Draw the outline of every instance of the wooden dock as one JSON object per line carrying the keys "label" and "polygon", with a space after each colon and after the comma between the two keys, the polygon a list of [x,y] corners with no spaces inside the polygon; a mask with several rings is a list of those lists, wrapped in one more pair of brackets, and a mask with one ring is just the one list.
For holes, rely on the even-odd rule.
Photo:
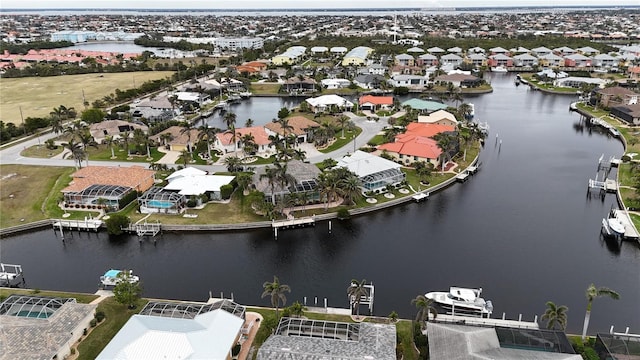
{"label": "wooden dock", "polygon": [[272,228],[277,229],[284,229],[296,227],[315,226],[315,216],[310,217],[306,217],[295,219],[290,219],[278,221],[274,220],[272,222]]}
{"label": "wooden dock", "polygon": [[498,326],[515,328],[534,329],[539,329],[539,325],[536,320],[533,322],[517,320],[511,320],[491,318],[486,318],[465,316],[442,314],[438,313],[434,320],[433,314],[429,314],[429,320],[432,321],[471,325],[488,326]]}
{"label": "wooden dock", "polygon": [[605,182],[605,191],[608,192],[613,193],[617,192],[618,187],[617,185],[617,181],[612,179],[606,179]]}
{"label": "wooden dock", "polygon": [[79,231],[82,230],[88,230],[86,231],[92,230],[97,232],[100,227],[102,226],[103,222],[102,220],[85,218],[84,220],[65,220],[61,219],[57,220],[53,220],[53,225],[54,229],[65,228],[73,230],[76,229]]}
{"label": "wooden dock", "polygon": [[456,176],[456,180],[460,182],[464,182],[468,179],[469,175],[466,171],[462,173],[461,173]]}

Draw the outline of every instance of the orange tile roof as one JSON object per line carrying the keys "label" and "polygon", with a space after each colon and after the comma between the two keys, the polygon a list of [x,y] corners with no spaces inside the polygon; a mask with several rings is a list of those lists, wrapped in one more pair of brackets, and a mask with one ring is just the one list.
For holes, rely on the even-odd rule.
{"label": "orange tile roof", "polygon": [[399,134],[395,137],[395,142],[379,145],[378,149],[409,156],[415,156],[423,158],[436,159],[442,152],[437,143],[432,137],[440,133],[454,131],[456,127],[445,125],[412,122],[407,127],[405,133]]}
{"label": "orange tile roof", "polygon": [[89,166],[80,169],[73,174],[71,184],[62,190],[63,193],[70,192],[79,192],[92,185],[114,185],[131,187],[139,191],[145,191],[153,185],[153,181],[148,181],[154,179],[155,171],[139,166],[124,167],[106,166]]}
{"label": "orange tile roof", "polygon": [[[188,132],[181,133],[184,128],[185,127],[177,126],[172,126],[155,135],[154,135],[153,139],[158,143],[162,143],[161,135],[168,133],[172,135],[172,140],[168,142],[168,144],[175,145],[187,145],[189,138]],[[197,129],[190,129],[190,138],[191,144],[195,144],[198,140],[199,130]]]}
{"label": "orange tile roof", "polygon": [[[297,135],[304,135],[307,129],[320,126],[316,121],[310,120],[305,117],[301,116],[294,116],[287,119],[289,120],[288,124],[294,128],[290,131]],[[284,136],[284,132],[280,124],[276,122],[270,122],[265,125],[265,128],[279,134]]]}
{"label": "orange tile roof", "polygon": [[[255,127],[241,128],[236,129],[236,135],[238,139],[247,134],[251,134],[254,138],[255,143],[258,145],[266,145],[270,144],[270,141],[264,127],[256,126]],[[232,145],[232,135],[230,131],[226,131],[221,133],[216,134],[216,136],[221,143],[225,146]]]}
{"label": "orange tile roof", "polygon": [[380,96],[366,95],[359,98],[359,104],[361,105],[365,103],[370,103],[376,105],[393,105],[393,97],[391,96]]}

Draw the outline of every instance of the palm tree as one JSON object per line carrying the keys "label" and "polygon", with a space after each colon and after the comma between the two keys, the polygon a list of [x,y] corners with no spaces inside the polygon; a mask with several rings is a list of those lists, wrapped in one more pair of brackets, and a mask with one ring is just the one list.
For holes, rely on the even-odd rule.
{"label": "palm tree", "polygon": [[278,169],[268,166],[265,167],[265,171],[264,173],[260,175],[260,180],[261,180],[266,178],[268,183],[269,184],[271,188],[271,192],[272,204],[276,204],[275,195],[275,187],[279,182],[279,180]]}
{"label": "palm tree", "polygon": [[426,321],[428,321],[428,314],[431,313],[435,319],[437,316],[437,311],[433,305],[433,300],[427,298],[423,295],[419,295],[411,301],[411,304],[415,305],[418,310],[416,317],[416,321],[420,323],[422,329]]}
{"label": "palm tree", "polygon": [[62,146],[71,152],[65,157],[71,156],[75,161],[74,165],[77,169],[82,167],[82,161],[85,158],[86,154],[83,146],[80,142],[76,142],[73,136],[67,143],[63,143]]}
{"label": "palm tree", "polygon": [[191,153],[188,149],[184,148],[181,153],[181,158],[182,156],[184,166],[188,166],[187,165],[191,160]]}
{"label": "palm tree", "polygon": [[224,115],[223,120],[223,121],[229,130],[230,129],[235,125],[237,117],[236,114],[230,111]]}
{"label": "palm tree", "polygon": [[[292,127],[289,123],[289,119],[285,118],[281,118],[277,120],[277,123],[280,125],[283,132],[283,135],[286,140],[287,137],[287,132],[293,130],[293,125]],[[285,149],[286,147],[287,141],[285,141]]]}
{"label": "palm tree", "polygon": [[547,308],[545,312],[540,319],[547,320],[547,329],[554,329],[556,325],[559,325],[560,329],[564,331],[566,327],[567,321],[567,315],[568,307],[564,305],[558,306],[552,301],[546,301]]}
{"label": "palm tree", "polygon": [[586,295],[588,302],[587,308],[584,321],[582,336],[583,342],[586,338],[586,335],[589,323],[592,304],[593,300],[598,297],[605,296],[612,297],[610,298],[617,300],[621,296],[615,291],[605,287],[596,288],[594,284],[590,284],[586,291]]}
{"label": "palm tree", "polygon": [[319,189],[321,199],[324,199],[325,203],[325,212],[328,208],[329,202],[333,201],[337,196],[339,187],[338,182],[339,178],[335,174],[333,171],[327,171],[320,174],[318,178],[318,191]]}
{"label": "palm tree", "polygon": [[211,158],[211,151],[210,140],[215,137],[219,129],[210,127],[207,124],[203,125],[199,128],[198,138],[200,141],[205,140],[206,140],[207,146],[207,153],[210,160]]}
{"label": "palm tree", "polygon": [[130,138],[132,133],[130,131],[126,130],[120,133],[123,145],[127,153],[127,158],[131,157],[130,156],[130,152],[129,145]]}
{"label": "palm tree", "polygon": [[115,159],[116,157],[114,151],[113,145],[117,143],[117,140],[111,135],[107,135],[106,137],[105,135],[104,141],[111,151],[111,159]]}
{"label": "palm tree", "polygon": [[342,139],[346,138],[345,137],[344,133],[345,127],[345,125],[349,122],[350,118],[344,115],[342,115],[337,118],[337,122],[340,124],[342,133],[341,136]]}
{"label": "palm tree", "polygon": [[252,177],[250,173],[243,172],[236,175],[235,180],[239,188],[244,192],[248,188],[252,181]]}
{"label": "palm tree", "polygon": [[442,172],[444,172],[444,168],[446,163],[451,159],[451,153],[455,144],[454,143],[453,135],[450,133],[439,133],[434,136],[434,138],[437,142],[438,147],[440,148],[442,152],[441,156],[442,166]]}
{"label": "palm tree", "polygon": [[458,112],[463,119],[467,120],[470,118],[471,114],[472,106],[466,103],[463,103],[458,106]]}
{"label": "palm tree", "polygon": [[240,140],[243,145],[243,152],[245,153],[245,157],[252,154],[253,152],[254,154],[257,149],[257,145],[255,141],[255,137],[250,133],[243,135],[240,139]]}
{"label": "palm tree", "polygon": [[286,299],[285,292],[291,292],[289,285],[281,284],[277,276],[274,275],[274,279],[272,283],[267,281],[263,283],[263,288],[264,290],[261,296],[263,298],[270,296],[271,300],[271,306],[275,307],[276,313],[276,321],[278,318],[278,311],[280,303],[282,303],[283,307],[286,303]]}
{"label": "palm tree", "polygon": [[182,126],[182,130],[181,128],[180,133],[182,135],[186,133],[187,135],[187,148],[190,154],[192,154],[193,147],[191,143],[191,139],[192,131],[190,131],[194,128],[193,123],[189,122],[185,122]]}
{"label": "palm tree", "polygon": [[355,306],[356,311],[356,315],[359,316],[359,305],[362,300],[362,296],[366,298],[369,294],[365,286],[367,284],[365,279],[359,282],[355,279],[351,279],[351,285],[347,289],[347,293],[349,297],[352,310]]}
{"label": "palm tree", "polygon": [[345,201],[349,204],[355,204],[357,199],[359,199],[362,195],[362,191],[360,187],[360,181],[356,174],[350,172],[346,177],[341,178],[338,182],[340,195],[344,197]]}
{"label": "palm tree", "polygon": [[250,118],[248,118],[245,122],[245,127],[252,127],[254,123],[254,121]]}

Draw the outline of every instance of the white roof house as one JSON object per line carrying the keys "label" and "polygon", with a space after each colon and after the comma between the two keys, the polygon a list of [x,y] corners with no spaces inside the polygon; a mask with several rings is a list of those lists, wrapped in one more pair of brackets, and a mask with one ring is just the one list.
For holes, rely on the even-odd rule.
{"label": "white roof house", "polygon": [[223,299],[226,305],[222,305],[216,308],[216,304],[193,304],[190,308],[186,308],[187,303],[150,303],[142,310],[141,314],[133,315],[97,357],[98,360],[116,359],[123,360],[188,359],[207,359],[224,360],[230,358],[232,348],[244,323],[244,308],[236,305],[233,312],[224,307],[235,303]]}
{"label": "white roof house", "polygon": [[207,172],[194,167],[187,167],[180,170],[178,170],[172,173],[168,176],[166,178],[167,181],[171,182],[179,178],[190,176],[202,175],[206,175],[208,173]]}
{"label": "white roof house", "polygon": [[444,110],[439,110],[425,116],[423,115],[418,116],[418,123],[428,123],[446,125],[457,126],[458,122],[454,115]]}
{"label": "white roof house", "polygon": [[328,48],[323,46],[316,46],[311,48],[311,52],[315,54],[316,53],[324,53],[328,51]]}
{"label": "white roof house", "polygon": [[336,106],[340,109],[351,109],[355,104],[340,96],[331,94],[333,95],[325,95],[313,98],[306,99],[306,102],[316,111],[323,111],[332,107],[332,106]]}
{"label": "white roof house", "polygon": [[177,191],[179,194],[187,196],[194,196],[209,193],[217,194],[219,195],[221,187],[230,183],[236,177],[225,175],[188,175],[173,179],[170,183],[163,188],[166,190]]}

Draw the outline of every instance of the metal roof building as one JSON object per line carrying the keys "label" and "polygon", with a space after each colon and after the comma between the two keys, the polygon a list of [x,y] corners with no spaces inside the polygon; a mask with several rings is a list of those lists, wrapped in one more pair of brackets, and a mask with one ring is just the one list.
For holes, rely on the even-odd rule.
{"label": "metal roof building", "polygon": [[231,357],[231,350],[235,343],[244,322],[245,308],[228,300],[222,300],[212,304],[173,302],[152,302],[146,305],[140,314],[133,316],[122,328],[98,356],[97,360],[118,359],[124,360],[131,359],[141,360],[172,359],[217,359],[224,360]]}

